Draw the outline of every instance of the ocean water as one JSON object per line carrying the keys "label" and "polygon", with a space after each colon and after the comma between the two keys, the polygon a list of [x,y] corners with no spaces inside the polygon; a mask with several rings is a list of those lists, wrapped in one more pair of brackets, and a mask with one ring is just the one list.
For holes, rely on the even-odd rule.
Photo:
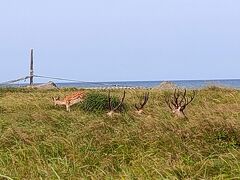
{"label": "ocean water", "polygon": [[[165,81],[119,81],[115,82],[88,82],[68,83],[56,83],[58,87],[67,87],[86,88],[96,88],[125,87],[131,87],[148,88],[152,88],[160,85],[160,84]],[[171,82],[182,88],[203,88],[209,86],[214,86],[212,85],[223,87],[227,87],[240,89],[240,79],[228,79],[226,80],[187,80],[169,81]],[[22,84],[16,84],[18,83],[9,85],[0,84],[0,88],[1,86],[20,87],[28,85],[26,83]]]}
{"label": "ocean water", "polygon": [[[73,83],[55,83],[60,87],[70,87],[85,88],[104,87],[138,87],[151,88],[155,87],[159,85],[165,81],[122,81],[120,82],[93,82]],[[227,80],[188,80],[170,81],[174,83],[179,87],[184,88],[201,88],[214,85],[224,87],[236,88],[240,89],[240,79],[229,79]]]}

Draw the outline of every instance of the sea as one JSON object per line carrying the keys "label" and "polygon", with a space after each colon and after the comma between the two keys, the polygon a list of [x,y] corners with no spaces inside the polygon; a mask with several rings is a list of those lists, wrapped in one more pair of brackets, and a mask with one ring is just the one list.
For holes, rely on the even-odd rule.
{"label": "sea", "polygon": [[[147,88],[153,88],[158,86],[162,83],[167,81],[116,81],[118,82],[91,82],[71,83],[56,83],[58,87],[70,87],[85,88],[89,88],[114,87],[128,87]],[[202,88],[211,86],[215,86],[233,88],[240,89],[240,79],[226,79],[224,80],[184,80],[168,81],[173,83],[177,85],[178,87],[183,88]]]}
{"label": "sea", "polygon": [[[59,87],[67,87],[86,88],[115,88],[119,87],[119,88],[123,87],[130,88],[153,88],[158,86],[163,82],[167,82],[165,81],[118,81],[112,82],[75,82],[71,83],[67,82],[68,83],[60,82],[55,82],[55,84]],[[182,88],[202,88],[212,86],[224,87],[229,88],[233,88],[240,89],[240,79],[220,79],[218,80],[179,80],[167,81],[173,83],[179,87]],[[1,87],[5,86],[20,87],[28,85],[25,83],[23,84],[14,84],[8,85],[0,84]]]}

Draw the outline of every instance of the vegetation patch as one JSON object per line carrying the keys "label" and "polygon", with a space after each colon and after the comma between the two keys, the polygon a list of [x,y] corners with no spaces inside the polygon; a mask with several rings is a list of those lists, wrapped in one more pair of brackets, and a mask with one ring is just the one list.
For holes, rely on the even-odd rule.
{"label": "vegetation patch", "polygon": [[[115,114],[111,117],[99,114],[108,112],[108,92],[104,90],[84,90],[87,96],[84,101],[67,112],[64,107],[59,108],[54,106],[51,98],[57,95],[63,97],[76,91],[75,89],[44,90],[20,89],[0,89],[0,93],[4,94],[0,98],[0,177],[11,179],[232,179],[240,177],[240,90],[209,88],[198,90],[194,102],[188,105],[185,112],[188,119],[175,118],[164,99],[173,94],[174,90],[151,90],[146,110],[141,114],[137,114],[134,105],[139,101],[139,97],[147,91],[143,90],[126,90],[126,96],[124,101],[127,111],[121,116]],[[115,107],[121,102],[123,95],[123,90],[111,90],[111,103]]]}
{"label": "vegetation patch", "polygon": [[[81,108],[85,111],[96,113],[100,113],[105,112],[108,110],[109,110],[109,99],[107,94],[95,92],[91,92],[93,93],[88,93],[84,101],[80,105]],[[111,97],[111,102],[113,106],[117,106],[120,102],[120,101],[116,96],[112,96],[114,97]]]}
{"label": "vegetation patch", "polygon": [[233,129],[228,129],[224,128],[226,129],[221,129],[215,132],[215,138],[216,140],[219,144],[220,145],[224,147],[229,147],[238,148],[240,147],[240,143],[239,132],[235,132],[237,131]]}
{"label": "vegetation patch", "polygon": [[2,114],[6,112],[6,108],[5,108],[1,106],[0,107],[0,114]]}

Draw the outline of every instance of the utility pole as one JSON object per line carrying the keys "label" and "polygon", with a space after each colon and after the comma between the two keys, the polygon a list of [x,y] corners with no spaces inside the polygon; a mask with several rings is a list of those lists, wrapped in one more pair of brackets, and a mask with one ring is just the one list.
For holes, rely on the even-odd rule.
{"label": "utility pole", "polygon": [[33,78],[34,74],[33,67],[33,49],[31,49],[31,53],[30,64],[30,86],[33,85]]}

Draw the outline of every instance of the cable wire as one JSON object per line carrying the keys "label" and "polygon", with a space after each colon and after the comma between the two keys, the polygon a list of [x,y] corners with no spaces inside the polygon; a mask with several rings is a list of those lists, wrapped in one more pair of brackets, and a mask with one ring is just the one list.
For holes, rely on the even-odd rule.
{"label": "cable wire", "polygon": [[[33,77],[40,78],[55,80],[65,81],[70,82],[80,83],[84,83],[96,85],[100,85],[106,87],[117,87],[120,85],[110,83],[96,82],[80,81],[81,80],[71,79],[57,77],[53,77],[40,75],[33,75]],[[13,80],[8,81],[0,83],[1,87],[3,85],[8,85],[21,81],[25,81],[30,78],[30,76],[27,76]]]}
{"label": "cable wire", "polygon": [[26,76],[15,80],[12,80],[0,83],[0,85],[5,85],[12,84],[16,82],[23,81],[24,80],[25,81],[30,78],[30,76]]}
{"label": "cable wire", "polygon": [[70,79],[55,77],[46,76],[38,75],[34,75],[34,77],[41,78],[56,80],[66,81],[70,82],[81,83],[96,84],[97,85],[112,86],[116,86],[116,85],[108,83],[96,82],[81,81],[79,80]]}

